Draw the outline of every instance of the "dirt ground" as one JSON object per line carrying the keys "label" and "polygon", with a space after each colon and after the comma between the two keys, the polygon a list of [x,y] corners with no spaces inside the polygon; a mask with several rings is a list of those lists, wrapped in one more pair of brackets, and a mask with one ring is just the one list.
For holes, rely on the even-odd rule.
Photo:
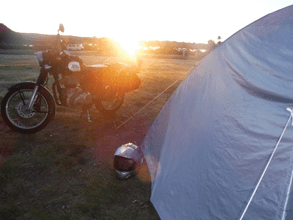
{"label": "dirt ground", "polygon": [[[125,101],[123,105],[113,118],[105,118],[93,107],[90,112],[92,119],[91,123],[87,122],[86,116],[80,117],[80,110],[57,106],[55,119],[49,123],[47,127],[38,133],[29,135],[19,134],[10,130],[3,121],[2,117],[0,117],[0,146],[5,146],[0,153],[4,156],[8,156],[13,150],[29,152],[30,148],[45,147],[53,142],[57,142],[68,145],[73,144],[78,144],[83,145],[88,148],[94,158],[99,162],[112,162],[114,153],[118,147],[129,142],[140,145],[150,127],[162,108],[185,76],[187,72],[193,68],[196,64],[196,60],[180,59],[172,59],[172,57],[164,57],[164,59],[147,57],[143,59],[143,63],[139,76],[142,82],[138,90],[126,94]],[[2,100],[7,88],[19,81],[36,79],[39,69],[34,55],[20,55],[0,54],[0,100]],[[112,62],[114,58],[94,56],[88,53],[79,53],[86,64],[107,63]],[[28,147],[25,149],[18,149],[18,144],[26,141]]]}

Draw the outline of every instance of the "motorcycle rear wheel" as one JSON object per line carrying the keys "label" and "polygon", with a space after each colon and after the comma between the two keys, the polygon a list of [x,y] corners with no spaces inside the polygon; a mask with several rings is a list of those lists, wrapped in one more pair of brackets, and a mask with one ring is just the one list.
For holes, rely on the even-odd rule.
{"label": "motorcycle rear wheel", "polygon": [[93,102],[98,110],[101,114],[107,117],[112,116],[122,105],[124,101],[125,94],[124,93],[114,92],[115,93],[111,95],[111,97],[98,98],[94,97],[93,100]]}
{"label": "motorcycle rear wheel", "polygon": [[29,134],[35,133],[41,130],[47,126],[50,121],[54,118],[55,112],[55,105],[54,100],[49,92],[45,89],[41,87],[39,89],[36,96],[35,103],[32,110],[28,110],[29,101],[34,89],[34,84],[24,84],[16,88],[10,90],[4,97],[2,101],[1,108],[1,114],[4,121],[12,130],[20,133]]}

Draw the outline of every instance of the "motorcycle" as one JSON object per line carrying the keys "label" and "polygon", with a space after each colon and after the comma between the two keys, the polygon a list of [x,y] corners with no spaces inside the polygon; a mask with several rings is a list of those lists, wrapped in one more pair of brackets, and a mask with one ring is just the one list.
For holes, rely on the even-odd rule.
{"label": "motorcycle", "polygon": [[[61,23],[57,32],[57,50],[48,50],[35,53],[40,66],[40,73],[36,82],[22,82],[12,86],[8,90],[2,101],[1,108],[2,117],[5,123],[14,131],[21,133],[32,134],[44,129],[55,116],[56,105],[62,106],[81,107],[82,111],[81,115],[87,112],[88,121],[90,122],[89,110],[94,104],[97,109],[103,115],[108,117],[113,115],[122,105],[124,101],[125,93],[132,91],[138,88],[141,82],[137,74],[139,72],[141,64],[131,66],[120,63],[116,63],[109,65],[96,65],[86,66],[80,57],[70,55],[65,46],[61,41],[60,32],[64,32],[64,27]],[[46,86],[48,83],[49,75],[53,76],[54,82],[51,89],[52,93]],[[81,102],[76,102],[79,98]]]}

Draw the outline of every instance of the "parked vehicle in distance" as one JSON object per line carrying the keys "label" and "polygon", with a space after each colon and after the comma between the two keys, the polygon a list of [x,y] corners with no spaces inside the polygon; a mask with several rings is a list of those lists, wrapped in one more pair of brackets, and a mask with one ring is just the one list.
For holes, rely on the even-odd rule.
{"label": "parked vehicle in distance", "polygon": [[71,44],[67,45],[67,50],[79,50],[80,51],[84,49],[84,47],[80,44]]}

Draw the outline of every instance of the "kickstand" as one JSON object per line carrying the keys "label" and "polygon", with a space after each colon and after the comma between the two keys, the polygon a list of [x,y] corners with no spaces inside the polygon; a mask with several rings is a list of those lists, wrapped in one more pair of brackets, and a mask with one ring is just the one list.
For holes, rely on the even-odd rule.
{"label": "kickstand", "polygon": [[89,123],[92,122],[91,119],[89,111],[89,108],[87,107],[83,107],[80,117],[80,118],[85,114],[83,113],[87,113],[87,119]]}
{"label": "kickstand", "polygon": [[89,123],[92,122],[91,119],[89,111],[89,109],[87,109],[87,118]]}

